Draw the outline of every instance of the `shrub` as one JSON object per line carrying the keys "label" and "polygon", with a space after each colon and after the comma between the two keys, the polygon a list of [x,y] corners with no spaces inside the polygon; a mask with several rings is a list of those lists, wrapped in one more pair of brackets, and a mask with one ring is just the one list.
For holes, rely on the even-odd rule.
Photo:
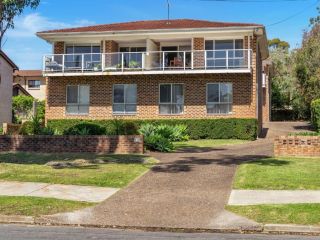
{"label": "shrub", "polygon": [[[231,138],[236,139],[251,140],[255,140],[257,136],[257,119],[241,119],[232,118],[228,119],[172,119],[150,120],[117,120],[118,127],[114,128],[115,120],[82,120],[74,119],[52,120],[47,121],[49,126],[56,131],[63,133],[67,129],[77,124],[85,122],[86,123],[94,123],[107,128],[107,135],[113,135],[118,132],[129,134],[137,134],[140,126],[148,123],[156,125],[166,124],[171,126],[182,125],[187,126],[186,133],[192,139],[227,139]],[[120,128],[126,128],[124,130]]]}
{"label": "shrub", "polygon": [[31,121],[28,121],[24,122],[21,126],[20,131],[19,129],[19,134],[24,135],[33,135],[34,133],[33,123]]}
{"label": "shrub", "polygon": [[40,119],[42,123],[44,121],[45,117],[45,101],[43,100],[44,101],[39,101],[37,102],[37,106],[36,117]]}
{"label": "shrub", "polygon": [[174,147],[171,141],[168,139],[158,134],[153,134],[155,135],[151,135],[144,138],[144,142],[147,149],[154,150],[162,152],[171,152],[174,148]]}
{"label": "shrub", "polygon": [[313,101],[312,100],[311,107],[311,122],[315,129],[320,132],[320,99],[318,99]]}
{"label": "shrub", "polygon": [[81,123],[71,127],[63,132],[64,135],[105,135],[106,133],[106,129],[103,127],[97,124],[89,123]]}
{"label": "shrub", "polygon": [[15,123],[19,123],[21,122],[21,118],[25,118],[26,119],[30,117],[33,105],[34,98],[30,96],[20,95],[16,96],[15,95],[12,99],[12,103],[13,121]]}
{"label": "shrub", "polygon": [[0,127],[0,135],[3,135],[3,127]]}

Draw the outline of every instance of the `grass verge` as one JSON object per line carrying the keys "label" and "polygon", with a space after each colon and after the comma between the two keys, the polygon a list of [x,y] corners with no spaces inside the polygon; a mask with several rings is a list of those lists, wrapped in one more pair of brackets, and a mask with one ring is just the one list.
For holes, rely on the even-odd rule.
{"label": "grass verge", "polygon": [[[36,182],[59,184],[88,185],[106,187],[115,187],[120,188],[125,186],[150,168],[157,161],[153,158],[142,155],[110,155],[88,154],[54,154],[32,153],[0,153],[0,180],[9,181]],[[58,169],[45,165],[50,162],[67,163],[85,163],[83,164],[72,165]]]}
{"label": "grass verge", "polygon": [[62,200],[51,198],[26,197],[18,197],[4,196],[0,196],[0,215],[15,215],[32,216],[49,215],[64,212],[69,212],[96,205],[93,203],[83,202],[79,202],[66,200]]}
{"label": "grass verge", "polygon": [[242,206],[227,206],[226,209],[239,215],[241,215],[257,222],[267,224],[267,223],[280,224],[290,224],[313,225],[320,225],[320,204],[284,204],[282,205],[264,205]]}
{"label": "grass verge", "polygon": [[174,145],[176,149],[191,148],[209,148],[218,147],[224,145],[230,145],[241,144],[246,143],[251,141],[246,140],[232,139],[202,139],[200,140],[191,140],[184,142],[174,142]]}
{"label": "grass verge", "polygon": [[235,189],[254,189],[277,190],[320,190],[320,180],[319,176],[320,168],[320,158],[265,158],[263,159],[246,162],[240,165],[237,170],[233,187]]}

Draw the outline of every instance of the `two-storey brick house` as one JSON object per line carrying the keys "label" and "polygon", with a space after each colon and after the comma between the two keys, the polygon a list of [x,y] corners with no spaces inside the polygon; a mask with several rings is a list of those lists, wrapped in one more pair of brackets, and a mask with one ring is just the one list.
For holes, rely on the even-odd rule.
{"label": "two-storey brick house", "polygon": [[152,119],[175,118],[195,119],[210,118],[258,118],[261,127],[263,117],[268,120],[269,116],[263,116],[263,112],[268,115],[267,104],[264,87],[268,87],[263,82],[262,61],[268,57],[267,39],[264,26],[258,24],[213,22],[198,20],[180,19],[176,20],[141,21],[101,25],[39,32],[38,36],[52,44],[53,54],[45,55],[43,61],[43,72],[47,79],[47,96],[46,119],[111,119],[115,118],[136,119]]}

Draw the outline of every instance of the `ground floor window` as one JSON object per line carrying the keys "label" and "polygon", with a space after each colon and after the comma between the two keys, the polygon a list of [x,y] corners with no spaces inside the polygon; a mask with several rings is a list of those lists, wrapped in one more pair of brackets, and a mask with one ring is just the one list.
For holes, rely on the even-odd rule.
{"label": "ground floor window", "polygon": [[210,114],[228,114],[232,112],[232,99],[233,95],[232,84],[230,83],[209,83],[211,84],[207,84],[207,113]]}
{"label": "ground floor window", "polygon": [[66,103],[67,101],[66,112],[68,114],[73,114],[77,115],[88,114],[89,112],[90,92],[90,87],[87,85],[74,85],[70,86],[67,86],[67,96]]}
{"label": "ground floor window", "polygon": [[160,95],[159,100],[160,98],[159,105],[159,113],[162,114],[181,114],[183,113],[184,105],[184,97],[183,84],[160,84],[160,92],[159,90]]}
{"label": "ground floor window", "polygon": [[135,84],[116,84],[114,85],[113,86],[113,113],[118,114],[132,114],[136,113],[137,109],[137,85]]}

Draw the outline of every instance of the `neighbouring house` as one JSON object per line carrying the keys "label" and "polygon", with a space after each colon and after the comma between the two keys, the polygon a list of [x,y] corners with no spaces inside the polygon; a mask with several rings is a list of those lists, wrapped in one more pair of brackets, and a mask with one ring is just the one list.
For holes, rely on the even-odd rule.
{"label": "neighbouring house", "polygon": [[16,96],[21,94],[34,97],[36,99],[41,100],[45,100],[46,92],[46,81],[45,77],[42,76],[42,71],[40,70],[18,70],[20,71],[15,71],[13,81],[13,96]]}
{"label": "neighbouring house", "polygon": [[134,119],[164,119],[249,118],[258,118],[260,129],[264,120],[269,121],[269,104],[262,104],[268,97],[262,94],[269,94],[269,84],[264,83],[263,60],[269,58],[266,33],[263,25],[247,23],[232,23],[185,19],[170,20],[140,21],[45,31],[36,33],[39,37],[52,44],[53,53],[43,56],[43,72],[47,80],[47,96],[46,119],[111,119],[115,118]]}
{"label": "neighbouring house", "polygon": [[12,121],[12,88],[13,76],[13,72],[18,69],[17,65],[1,50],[0,51],[0,125],[1,127],[3,123],[11,123]]}

